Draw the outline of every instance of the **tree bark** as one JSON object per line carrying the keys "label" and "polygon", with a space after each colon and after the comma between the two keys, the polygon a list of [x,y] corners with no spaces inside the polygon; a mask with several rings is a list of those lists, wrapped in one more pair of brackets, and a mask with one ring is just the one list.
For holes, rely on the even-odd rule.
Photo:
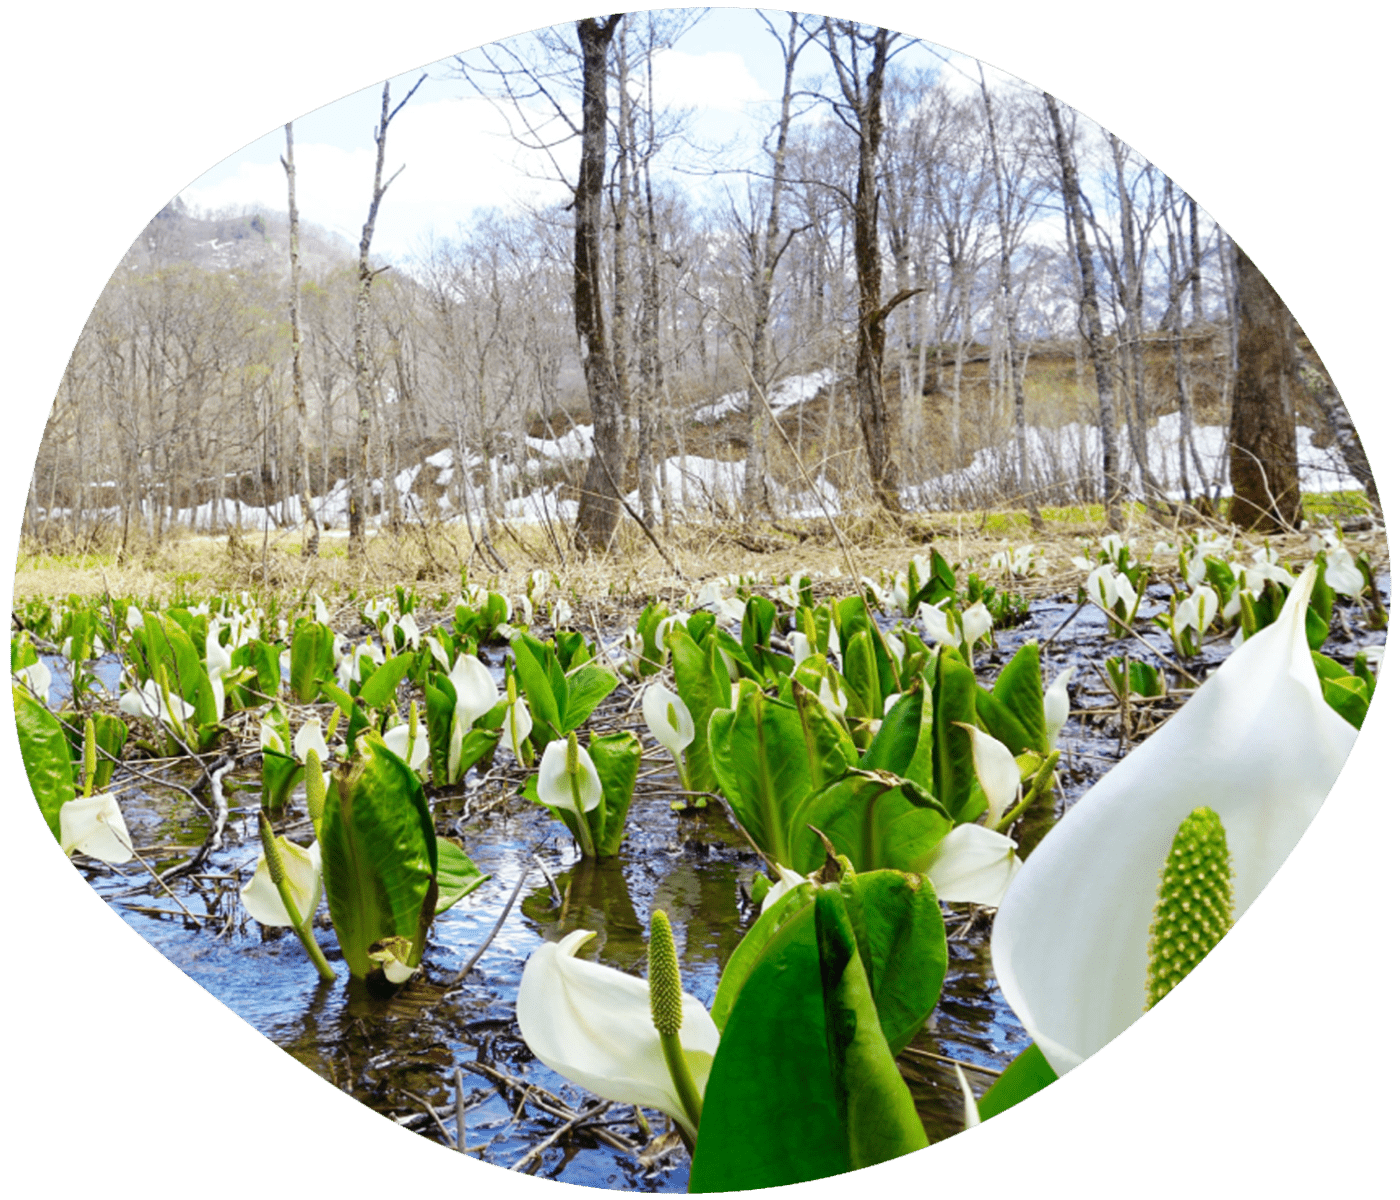
{"label": "tree bark", "polygon": [[1237,360],[1231,413],[1229,460],[1233,497],[1230,507],[1230,521],[1243,528],[1267,528],[1281,531],[1296,528],[1302,515],[1298,471],[1294,403],[1291,386],[1295,368],[1293,320],[1286,306],[1246,254],[1236,245],[1235,252],[1236,297],[1239,320]]}
{"label": "tree bark", "polygon": [[375,277],[387,268],[370,270],[369,253],[379,206],[386,191],[399,172],[383,181],[386,136],[389,124],[427,77],[423,75],[391,112],[390,107],[390,86],[386,80],[382,93],[381,118],[374,135],[377,149],[376,165],[371,204],[360,242],[353,327],[356,410],[356,450],[350,465],[351,475],[348,506],[349,540],[348,552],[353,557],[363,556],[365,548],[365,517],[373,407],[373,391],[370,373],[368,338],[370,288]]}
{"label": "tree bark", "polygon": [[1104,339],[1093,266],[1092,253],[1086,231],[1077,166],[1063,126],[1057,101],[1048,93],[1043,93],[1051,122],[1060,169],[1062,194],[1073,233],[1073,248],[1079,271],[1079,322],[1081,334],[1088,343],[1094,368],[1102,449],[1103,492],[1106,519],[1111,529],[1120,530],[1123,524],[1121,510],[1123,490],[1117,451],[1117,425],[1113,399],[1112,369]]}
{"label": "tree bark", "polygon": [[615,29],[625,14],[615,13],[603,20],[588,18],[576,22],[583,63],[582,144],[578,184],[574,191],[575,241],[573,301],[575,322],[593,423],[593,448],[580,496],[574,539],[579,550],[602,549],[609,544],[619,521],[621,501],[618,484],[623,464],[621,397],[609,350],[602,298],[601,203],[606,164],[607,54]]}
{"label": "tree bark", "polygon": [[293,399],[297,415],[295,460],[300,472],[300,493],[304,534],[301,554],[303,558],[317,558],[319,547],[319,527],[312,509],[309,462],[309,418],[305,395],[302,358],[302,338],[300,316],[300,279],[299,214],[296,201],[293,126],[290,121],[285,125],[287,152],[282,161],[288,182],[289,242],[291,270],[289,313],[291,326],[292,358],[291,364]]}

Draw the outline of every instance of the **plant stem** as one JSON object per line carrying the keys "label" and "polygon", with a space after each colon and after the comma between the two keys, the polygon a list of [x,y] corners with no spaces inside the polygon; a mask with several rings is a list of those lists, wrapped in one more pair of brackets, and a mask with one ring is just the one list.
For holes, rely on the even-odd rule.
{"label": "plant stem", "polygon": [[701,1117],[702,1101],[685,1057],[678,1033],[659,1035],[666,1064],[679,1098],[691,1123],[698,1131]]}

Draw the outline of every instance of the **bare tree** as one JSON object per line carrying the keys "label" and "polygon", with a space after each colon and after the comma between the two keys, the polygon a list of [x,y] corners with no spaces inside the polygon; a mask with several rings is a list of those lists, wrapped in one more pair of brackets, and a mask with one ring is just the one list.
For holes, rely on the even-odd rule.
{"label": "bare tree", "polygon": [[1267,527],[1281,531],[1296,528],[1302,515],[1292,383],[1295,372],[1293,317],[1269,283],[1247,255],[1236,244],[1235,257],[1239,322],[1237,361],[1230,427],[1231,522],[1245,528]]}
{"label": "bare tree", "polygon": [[831,104],[839,120],[856,136],[858,149],[856,190],[850,204],[853,214],[853,249],[859,297],[854,384],[857,414],[865,445],[872,486],[881,505],[893,511],[900,510],[898,465],[893,453],[883,375],[887,317],[897,305],[917,293],[911,288],[882,302],[882,258],[878,228],[878,157],[884,126],[882,107],[886,68],[892,53],[897,52],[898,35],[882,27],[870,29],[853,22],[827,19],[823,23],[826,44],[844,102]]}
{"label": "bare tree", "polygon": [[315,558],[319,548],[319,526],[312,507],[309,462],[309,418],[304,389],[300,311],[301,305],[301,271],[299,233],[299,215],[296,201],[294,148],[292,121],[285,125],[287,145],[286,156],[281,160],[288,180],[289,248],[291,269],[289,311],[291,330],[292,358],[291,365],[293,400],[296,411],[296,459],[300,470],[302,516],[305,528],[302,557]]}
{"label": "bare tree", "polygon": [[608,47],[624,14],[616,12],[605,19],[586,18],[576,23],[583,68],[581,140],[582,144],[578,181],[574,189],[575,243],[574,266],[574,316],[593,423],[593,448],[580,496],[574,540],[580,549],[605,548],[611,541],[620,516],[619,478],[623,467],[623,413],[618,381],[610,355],[602,292],[601,200],[606,172],[607,74]]}
{"label": "bare tree", "polygon": [[387,181],[382,178],[388,125],[427,78],[424,73],[394,109],[390,110],[390,85],[386,80],[382,92],[380,121],[374,132],[376,147],[376,165],[371,203],[360,241],[353,330],[356,404],[356,452],[349,492],[349,553],[353,556],[363,555],[365,547],[365,512],[373,406],[373,394],[368,343],[369,305],[370,288],[375,278],[389,268],[370,269],[369,260],[370,247],[380,204],[387,189],[405,168],[401,167]]}
{"label": "bare tree", "polygon": [[1042,93],[1052,126],[1060,172],[1061,190],[1072,237],[1071,249],[1077,259],[1079,278],[1079,324],[1081,336],[1088,342],[1095,374],[1102,453],[1105,514],[1111,529],[1121,529],[1123,488],[1117,453],[1117,422],[1114,410],[1112,372],[1104,337],[1094,272],[1092,250],[1088,239],[1077,165],[1056,100],[1048,93]]}

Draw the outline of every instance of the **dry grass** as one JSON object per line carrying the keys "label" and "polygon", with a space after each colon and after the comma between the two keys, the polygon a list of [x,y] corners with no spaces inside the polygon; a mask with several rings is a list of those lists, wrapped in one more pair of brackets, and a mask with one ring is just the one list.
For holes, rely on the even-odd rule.
{"label": "dry grass", "polygon": [[[15,577],[15,600],[61,595],[129,595],[162,602],[246,589],[258,597],[303,595],[313,588],[328,599],[348,592],[382,594],[397,585],[414,586],[425,598],[473,582],[510,595],[525,593],[529,572],[543,568],[552,580],[548,594],[629,611],[655,596],[677,603],[711,577],[738,573],[766,583],[803,573],[831,588],[850,588],[862,574],[878,579],[934,545],[951,563],[969,563],[986,577],[988,559],[1002,548],[1034,543],[1044,551],[1051,573],[1016,585],[1032,595],[1061,592],[1078,584],[1082,573],[1068,561],[1085,543],[1106,533],[1100,509],[1085,506],[1045,511],[1048,529],[1036,534],[1023,512],[994,512],[893,516],[876,510],[836,515],[827,520],[677,523],[656,535],[666,552],[664,557],[624,514],[609,554],[582,555],[571,547],[565,530],[530,526],[500,529],[493,544],[503,567],[489,557],[459,524],[371,537],[363,559],[348,558],[345,534],[324,534],[319,558],[301,559],[299,535],[274,533],[265,540],[187,535],[140,547],[119,563],[115,554],[56,555],[23,548]],[[1156,542],[1178,540],[1182,529],[1149,517],[1140,506],[1127,510],[1128,536],[1135,537],[1138,557],[1149,557]],[[1269,539],[1283,556],[1296,559],[1306,553],[1306,535]],[[1389,566],[1383,533],[1360,537],[1379,569]]]}

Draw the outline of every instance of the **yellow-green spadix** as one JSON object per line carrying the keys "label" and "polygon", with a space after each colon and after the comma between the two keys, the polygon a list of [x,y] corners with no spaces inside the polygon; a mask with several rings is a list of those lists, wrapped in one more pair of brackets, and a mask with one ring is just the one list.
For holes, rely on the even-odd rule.
{"label": "yellow-green spadix", "polygon": [[1058,1074],[1068,1071],[1116,1037],[1142,1014],[1150,937],[1161,872],[1180,825],[1195,808],[1208,807],[1220,816],[1233,864],[1236,913],[1243,912],[1268,882],[1315,816],[1352,746],[1357,731],[1330,708],[1323,699],[1306,638],[1306,612],[1316,573],[1311,565],[1293,586],[1278,620],[1242,644],[1170,720],[1087,792],[1038,846],[1006,891],[993,929],[992,956],[1000,990]]}

